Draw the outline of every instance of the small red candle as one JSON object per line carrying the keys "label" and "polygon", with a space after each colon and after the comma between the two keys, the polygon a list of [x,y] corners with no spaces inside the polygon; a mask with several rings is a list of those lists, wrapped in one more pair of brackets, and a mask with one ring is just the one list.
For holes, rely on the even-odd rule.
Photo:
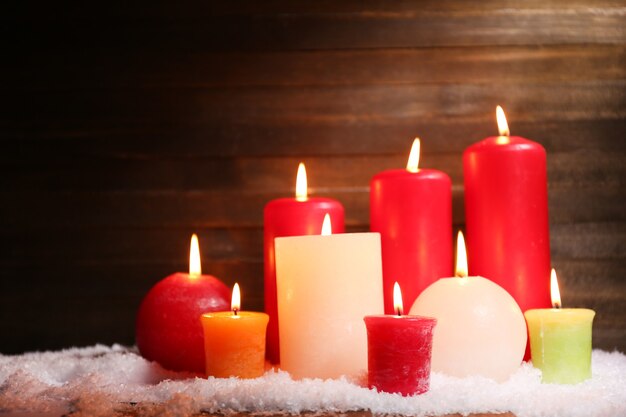
{"label": "small red candle", "polygon": [[403,316],[402,296],[399,285],[394,283],[394,295],[395,315],[388,315],[368,316],[364,318],[367,329],[368,343],[368,383],[370,388],[375,388],[381,391],[392,393],[399,393],[405,396],[424,393],[429,390],[433,332],[437,320],[429,317],[415,316]]}
{"label": "small red candle", "polygon": [[509,136],[509,131],[503,111],[498,105],[497,115],[500,136],[489,137],[468,147],[463,154],[466,224],[470,274],[488,277],[512,295],[522,310],[550,307],[550,259],[546,159],[545,149],[539,144],[521,137]]}
{"label": "small red candle", "polygon": [[429,285],[441,277],[452,275],[452,233],[451,180],[445,173],[435,170],[418,168],[420,140],[415,138],[406,169],[397,169],[384,171],[374,176],[370,185],[370,210],[371,231],[381,233],[385,310],[385,314],[393,314],[394,310],[392,299],[394,281],[398,282],[404,290],[404,305],[412,305],[417,296]]}
{"label": "small red candle", "polygon": [[205,373],[204,335],[200,319],[202,314],[208,312],[230,310],[230,291],[227,286],[213,276],[201,275],[201,269],[198,240],[195,234],[191,238],[189,273],[175,273],[158,282],[148,293],[142,301],[136,320],[136,343],[143,357],[157,362],[167,369],[200,373]]}
{"label": "small red candle", "polygon": [[331,218],[334,233],[344,233],[344,208],[338,201],[327,198],[314,198],[308,197],[306,171],[304,166],[301,162],[298,169],[295,198],[283,198],[272,200],[264,208],[264,238],[265,284],[264,288],[265,300],[265,311],[270,317],[267,330],[267,343],[266,356],[270,362],[276,364],[280,363],[279,344],[278,317],[274,239],[278,237],[319,234],[326,212]]}

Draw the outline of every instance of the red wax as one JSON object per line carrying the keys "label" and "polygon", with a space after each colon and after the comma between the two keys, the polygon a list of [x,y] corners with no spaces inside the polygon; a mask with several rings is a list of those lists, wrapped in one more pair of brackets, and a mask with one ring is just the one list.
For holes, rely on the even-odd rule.
{"label": "red wax", "polygon": [[404,305],[411,306],[419,294],[427,287],[441,277],[452,276],[452,235],[451,180],[444,172],[428,169],[421,169],[416,172],[410,172],[404,168],[382,172],[374,176],[370,185],[370,213],[371,231],[381,233],[385,314],[391,314],[395,312],[393,304],[393,284],[397,281],[402,289]]}
{"label": "red wax", "polygon": [[364,318],[367,329],[368,341],[368,383],[370,387],[386,392],[407,395],[419,394],[428,391],[430,378],[433,332],[437,320],[429,317],[411,316],[377,315],[379,316],[368,316]]}
{"label": "red wax", "polygon": [[215,277],[207,275],[190,275],[186,273],[175,273],[158,282],[148,293],[143,300],[139,309],[136,324],[136,343],[143,357],[157,362],[165,368],[177,371],[185,371],[197,373],[205,373],[204,335],[200,317],[207,312],[230,310],[231,293],[229,288]]}
{"label": "red wax", "polygon": [[278,364],[280,359],[279,350],[278,316],[276,288],[276,279],[274,238],[279,237],[320,234],[324,217],[327,212],[330,216],[333,234],[344,232],[344,208],[337,200],[317,197],[299,201],[294,198],[282,198],[270,201],[264,208],[264,242],[265,278],[265,312],[270,316],[267,331],[267,341],[266,356],[271,363]]}
{"label": "red wax", "polygon": [[468,263],[470,275],[484,276],[494,281],[510,293],[523,311],[550,307],[550,260],[546,160],[546,150],[539,144],[521,137],[500,137],[487,138],[467,148],[463,156]]}

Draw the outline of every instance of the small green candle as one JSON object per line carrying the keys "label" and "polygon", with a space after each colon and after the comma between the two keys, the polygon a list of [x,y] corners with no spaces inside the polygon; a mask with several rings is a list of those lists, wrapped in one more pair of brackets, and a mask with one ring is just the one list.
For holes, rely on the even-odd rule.
{"label": "small green candle", "polygon": [[595,315],[594,310],[578,308],[560,309],[560,296],[556,279],[556,274],[553,268],[551,285],[554,309],[535,309],[526,311],[525,315],[529,330],[532,362],[535,367],[542,370],[542,383],[575,384],[591,378],[592,322]]}

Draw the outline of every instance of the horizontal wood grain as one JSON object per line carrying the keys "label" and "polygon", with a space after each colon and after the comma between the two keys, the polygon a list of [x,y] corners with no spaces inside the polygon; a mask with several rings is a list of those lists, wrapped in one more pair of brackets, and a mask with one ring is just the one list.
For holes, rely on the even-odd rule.
{"label": "horizontal wood grain", "polygon": [[38,92],[39,100],[35,101],[26,93],[11,97],[11,102],[2,106],[3,118],[11,117],[16,126],[27,126],[31,128],[56,128],[69,125],[77,129],[96,126],[100,129],[150,127],[194,126],[220,124],[271,126],[320,126],[357,125],[361,123],[415,121],[430,122],[450,118],[465,121],[475,121],[489,112],[493,114],[496,105],[500,104],[514,116],[513,120],[572,120],[621,119],[626,117],[624,106],[626,80],[592,81],[553,84],[526,84],[513,88],[497,84],[429,85],[348,86],[288,88],[214,89],[196,88],[184,91],[162,88],[79,91],[69,90]]}
{"label": "horizontal wood grain", "polygon": [[[129,49],[161,48],[170,49],[177,47],[191,51],[202,50],[282,50],[417,47],[422,46],[520,45],[533,44],[618,43],[626,40],[624,6],[615,2],[598,2],[594,8],[581,2],[571,5],[566,2],[560,2],[549,5],[536,1],[525,5],[492,2],[484,7],[462,6],[457,2],[453,7],[442,7],[433,1],[424,9],[418,4],[408,4],[399,10],[391,6],[379,6],[371,10],[353,3],[343,11],[328,3],[317,6],[287,6],[283,3],[269,9],[239,6],[229,12],[216,10],[209,6],[200,9],[172,7],[160,8],[160,13],[137,16],[127,12],[98,15],[82,7],[46,13],[41,10],[29,13],[28,29],[48,35],[37,42],[53,48],[70,44],[77,48],[104,48],[123,43]],[[7,24],[24,24],[19,13],[3,18]],[[33,39],[17,39],[19,45],[28,46]],[[138,19],[142,30],[137,30]],[[111,20],[115,21],[115,25],[107,24]]]}
{"label": "horizontal wood grain", "polygon": [[[119,50],[93,51],[78,55],[71,49],[66,51],[52,50],[24,57],[29,66],[22,61],[8,61],[4,69],[13,81],[4,88],[32,91],[70,89],[161,87],[179,88],[200,87],[206,88],[280,86],[296,87],[358,85],[409,85],[469,83],[475,84],[496,83],[505,86],[526,83],[541,83],[623,79],[626,72],[624,65],[626,50],[623,45],[577,45],[474,47],[372,49],[362,50],[337,50],[278,52],[204,52],[172,51],[168,60],[162,60],[162,54],[143,50],[125,58],[122,63],[118,58]],[[42,60],[46,62],[45,69],[38,65]]]}
{"label": "horizontal wood grain", "polygon": [[[448,152],[461,154],[465,148],[474,142],[496,133],[494,110],[485,108],[482,114],[474,120],[464,120],[440,116],[435,120],[411,119],[363,122],[356,125],[340,124],[332,126],[319,123],[314,125],[274,126],[231,124],[221,126],[171,127],[138,126],[134,128],[93,126],[78,126],[66,123],[46,127],[13,123],[3,131],[0,141],[7,151],[0,154],[1,166],[9,167],[26,160],[34,171],[40,162],[53,163],[46,156],[53,155],[61,161],[73,160],[85,160],[85,165],[104,157],[139,159],[159,159],[190,158],[192,163],[195,158],[238,156],[297,157],[340,155],[406,155],[407,148],[415,136],[422,137],[424,157],[432,153]],[[517,114],[509,112],[509,124],[514,134],[530,138],[544,145],[548,152],[600,150],[626,152],[626,122],[622,119],[575,120],[549,119],[519,120]]]}
{"label": "horizontal wood grain", "polygon": [[[0,179],[0,183],[5,191],[87,191],[95,189],[102,191],[170,191],[237,190],[242,193],[283,192],[286,196],[294,194],[296,168],[301,161],[307,166],[308,183],[312,191],[366,187],[375,174],[388,169],[400,169],[405,167],[412,140],[407,140],[402,153],[392,155],[280,157],[181,157],[166,155],[77,157],[71,154],[56,154],[53,159],[46,155],[34,153],[11,154],[2,165],[6,176]],[[550,188],[588,187],[595,184],[605,187],[618,186],[626,174],[626,169],[621,153],[595,149],[569,152],[548,153],[548,175]],[[431,153],[428,148],[430,141],[424,140],[422,144],[423,153],[420,158],[420,167],[440,170],[446,173],[455,185],[463,185],[463,172],[462,156],[457,153]]]}

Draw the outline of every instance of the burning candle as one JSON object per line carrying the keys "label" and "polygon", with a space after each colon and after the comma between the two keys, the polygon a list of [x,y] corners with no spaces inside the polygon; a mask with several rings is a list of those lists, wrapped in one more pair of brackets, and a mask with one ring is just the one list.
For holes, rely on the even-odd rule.
{"label": "burning candle", "polygon": [[576,308],[562,309],[559,289],[555,269],[551,270],[551,294],[553,309],[535,309],[524,312],[529,327],[532,362],[534,366],[542,370],[542,381],[546,383],[575,384],[583,381],[591,377],[592,322],[596,312],[589,309]]}
{"label": "burning candle", "polygon": [[165,278],[152,287],[141,303],[136,320],[136,342],[140,352],[146,359],[156,361],[166,368],[171,370],[203,373],[205,368],[202,327],[198,319],[202,313],[209,311],[219,311],[228,309],[228,301],[231,293],[227,286],[211,275],[202,275],[198,239],[194,233],[191,239],[189,273],[176,273]]}
{"label": "burning candle", "polygon": [[466,224],[467,228],[470,274],[488,277],[510,293],[523,311],[533,308],[550,307],[549,287],[550,273],[550,258],[547,189],[546,150],[539,144],[521,137],[510,136],[503,110],[498,106],[497,115],[500,136],[490,137],[474,144],[465,150],[463,157],[465,196]]}
{"label": "burning candle", "polygon": [[264,282],[265,312],[270,316],[267,338],[267,358],[273,363],[280,363],[277,299],[276,294],[276,275],[274,238],[279,237],[318,234],[322,224],[324,216],[328,212],[333,223],[336,233],[342,233],[344,229],[344,208],[338,201],[327,198],[313,198],[308,196],[307,179],[305,167],[301,162],[298,168],[295,198],[283,198],[272,200],[265,206],[264,213]]}
{"label": "burning candle", "polygon": [[526,327],[523,315],[518,305],[510,294],[500,286],[484,277],[467,277],[467,261],[463,236],[459,231],[457,243],[456,277],[440,279],[427,288],[417,299],[411,309],[410,314],[434,317],[437,321],[437,328],[433,336],[432,370],[454,376],[463,377],[473,375],[481,375],[499,381],[505,381],[520,365],[523,358],[527,339]]}
{"label": "burning candle", "polygon": [[394,301],[395,315],[388,315],[366,316],[364,320],[367,328],[368,344],[368,383],[370,388],[375,388],[381,391],[406,395],[420,394],[426,392],[429,388],[433,330],[436,324],[436,320],[430,317],[410,316],[403,315],[403,303],[400,287],[396,281],[394,285]]}
{"label": "burning candle", "polygon": [[419,293],[438,278],[452,275],[452,233],[451,180],[444,172],[418,168],[420,148],[420,139],[414,139],[406,169],[387,170],[376,175],[372,178],[370,186],[370,212],[371,230],[381,234],[385,306],[385,314],[393,314],[392,294],[394,282],[398,281],[404,291],[404,305],[412,305]]}
{"label": "burning candle", "polygon": [[322,235],[317,235],[276,238],[276,261],[281,363],[281,368],[296,378],[336,378],[342,375],[356,375],[367,369],[367,337],[363,317],[368,314],[383,314],[382,271],[380,251],[380,235],[376,233],[331,234],[331,219],[327,217]]}
{"label": "burning candle", "polygon": [[230,312],[219,312],[202,314],[201,319],[204,335],[204,345],[206,361],[206,375],[221,378],[231,377],[248,378],[255,378],[263,375],[265,367],[265,354],[266,332],[269,316],[264,313],[240,311],[240,286],[236,283],[233,290]]}

